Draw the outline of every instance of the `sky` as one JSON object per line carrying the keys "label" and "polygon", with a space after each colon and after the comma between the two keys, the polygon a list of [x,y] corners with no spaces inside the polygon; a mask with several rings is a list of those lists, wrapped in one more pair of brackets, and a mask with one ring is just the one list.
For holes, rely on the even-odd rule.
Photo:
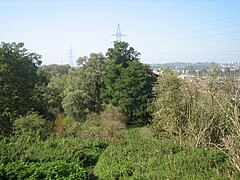
{"label": "sky", "polygon": [[111,35],[116,33],[117,25],[120,24],[122,34],[127,35],[122,37],[122,40],[127,42],[137,51],[141,53],[140,58],[141,62],[151,64],[155,63],[178,62],[216,62],[220,63],[233,62],[240,62],[240,0],[0,0],[0,42],[24,42],[26,48],[31,52],[35,52],[42,55],[43,64],[66,64],[70,63],[70,49],[72,49],[72,54],[75,61],[78,57],[100,52],[105,54],[109,48],[113,47],[113,42],[117,38]]}

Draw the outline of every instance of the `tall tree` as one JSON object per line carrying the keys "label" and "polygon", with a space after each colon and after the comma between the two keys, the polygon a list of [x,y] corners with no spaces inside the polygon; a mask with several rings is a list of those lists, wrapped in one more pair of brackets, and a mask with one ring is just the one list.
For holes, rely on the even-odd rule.
{"label": "tall tree", "polygon": [[59,113],[63,113],[62,103],[63,97],[63,92],[65,88],[67,75],[68,75],[68,71],[71,67],[68,65],[59,65],[53,64],[51,65],[44,65],[38,68],[38,81],[34,89],[34,95],[33,99],[34,105],[34,110],[39,112],[44,118],[51,120],[55,118]]}
{"label": "tall tree", "polygon": [[48,97],[48,110],[56,116],[60,113],[63,113],[64,111],[62,106],[62,102],[64,97],[64,91],[66,87],[66,83],[68,75],[69,74],[64,74],[66,75],[59,75],[53,76],[48,84],[47,88],[49,92]]}
{"label": "tall tree", "polygon": [[152,99],[152,87],[155,80],[155,77],[150,69],[150,67],[139,62],[139,55],[141,54],[136,51],[125,42],[117,42],[114,44],[114,48],[108,48],[107,56],[109,63],[106,74],[104,78],[105,82],[105,86],[102,90],[101,97],[104,103],[113,105],[121,108],[123,112],[127,115],[129,120],[128,123],[144,123],[148,121],[150,117],[146,110],[148,102]]}
{"label": "tall tree", "polygon": [[41,56],[35,53],[29,53],[22,43],[6,43],[2,42],[0,45],[0,127],[1,134],[9,133],[14,119],[20,115],[26,114],[31,108],[33,104],[31,98],[33,95],[33,90],[38,78],[37,73],[38,66],[42,63],[40,60]]}
{"label": "tall tree", "polygon": [[156,85],[155,83],[154,91],[156,98],[153,102],[153,107],[154,111],[153,116],[153,125],[154,129],[159,133],[162,133],[166,135],[172,136],[173,135],[177,135],[181,136],[183,124],[183,115],[182,111],[183,105],[183,84],[182,80],[178,78],[176,74],[169,69],[165,69],[162,75],[159,76]]}
{"label": "tall tree", "polygon": [[103,85],[103,76],[105,72],[106,66],[105,57],[100,53],[93,53],[88,57],[84,56],[79,58],[77,62],[80,67],[71,70],[68,75],[67,84],[65,91],[65,95],[62,103],[65,113],[69,116],[75,119],[80,120],[85,117],[88,112],[99,112],[101,108],[100,94],[100,90]]}

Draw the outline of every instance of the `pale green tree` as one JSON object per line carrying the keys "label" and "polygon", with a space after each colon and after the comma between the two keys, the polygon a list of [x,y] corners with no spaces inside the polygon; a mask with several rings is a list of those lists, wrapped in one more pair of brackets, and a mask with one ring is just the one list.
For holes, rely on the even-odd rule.
{"label": "pale green tree", "polygon": [[106,66],[105,57],[100,53],[93,53],[88,57],[81,57],[77,60],[78,68],[71,69],[68,75],[66,88],[64,92],[64,98],[62,103],[65,113],[69,116],[77,120],[83,119],[87,113],[92,112],[99,112],[101,109],[100,91],[103,85],[103,76],[105,72]]}
{"label": "pale green tree", "polygon": [[182,107],[183,109],[183,88],[182,90],[183,85],[182,80],[178,78],[176,74],[169,69],[165,69],[162,75],[159,76],[156,84],[154,88],[154,91],[156,98],[153,102],[153,126],[156,131],[160,134],[170,136],[174,135],[181,136],[182,134],[184,121]]}

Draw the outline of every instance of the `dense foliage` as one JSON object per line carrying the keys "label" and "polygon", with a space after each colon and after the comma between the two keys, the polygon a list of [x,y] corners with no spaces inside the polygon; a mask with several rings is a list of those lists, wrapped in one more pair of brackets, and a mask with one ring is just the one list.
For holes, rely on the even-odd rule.
{"label": "dense foliage", "polygon": [[113,48],[109,48],[105,56],[100,53],[92,53],[89,57],[85,56],[81,57],[77,60],[78,67],[71,67],[67,65],[57,65],[41,66],[40,56],[35,53],[30,53],[24,48],[23,43],[1,43],[0,48],[0,179],[143,179],[213,179],[217,177],[221,179],[240,179],[240,101],[238,81],[231,76],[224,77],[219,75],[215,67],[209,72],[207,79],[192,77],[188,79],[181,79],[172,71],[166,68],[160,75],[154,75],[149,66],[141,63],[139,58],[140,54],[125,42],[115,42]]}
{"label": "dense foliage", "polygon": [[9,179],[20,179],[24,178],[41,179],[50,179],[50,177],[54,179],[70,178],[72,179],[77,178],[82,178],[86,179],[93,176],[92,171],[92,167],[97,161],[98,157],[101,153],[106,147],[105,143],[92,142],[88,141],[89,142],[83,141],[77,138],[50,138],[44,141],[36,138],[34,139],[28,139],[25,135],[17,138],[5,138],[0,141],[0,179],[6,178]]}
{"label": "dense foliage", "polygon": [[54,162],[42,163],[34,163],[16,162],[5,164],[7,165],[1,164],[0,167],[0,179],[33,179],[31,180],[38,179],[69,179],[73,180],[80,179],[88,179],[89,174],[88,173],[84,168],[80,166],[75,163],[67,163],[63,161],[52,161]]}
{"label": "dense foliage", "polygon": [[[202,148],[193,148],[182,146],[178,143],[172,140],[164,139],[160,140],[145,134],[137,134],[135,131],[135,135],[126,141],[122,141],[111,146],[110,146],[102,153],[96,166],[96,173],[100,179],[214,179],[217,177],[220,179],[227,179],[231,176],[228,171],[229,165],[228,159],[226,155],[213,148],[206,149]],[[237,178],[240,174],[235,174],[234,177]]]}
{"label": "dense foliage", "polygon": [[11,132],[11,127],[13,122],[15,118],[26,113],[32,109],[35,105],[33,101],[33,91],[34,87],[37,82],[38,78],[37,73],[38,67],[41,63],[40,58],[42,57],[35,53],[29,53],[24,47],[24,43],[1,43],[0,46],[0,128],[0,134],[7,134]]}
{"label": "dense foliage", "polygon": [[81,67],[74,69],[70,71],[67,80],[67,85],[65,91],[65,96],[62,102],[62,104],[66,114],[70,117],[80,121],[84,119],[87,114],[91,112],[98,112],[101,110],[100,91],[103,85],[103,76],[105,72],[106,67],[105,58],[101,53],[97,54],[93,52],[88,59],[88,57],[80,57],[77,62]]}
{"label": "dense foliage", "polygon": [[104,111],[103,111],[99,114],[93,113],[88,115],[85,122],[82,125],[80,131],[80,137],[83,139],[93,140],[97,140],[103,142],[107,142],[111,144],[120,140],[121,139],[127,138],[127,132],[126,125],[127,119],[124,115],[119,109],[115,107],[107,106]]}
{"label": "dense foliage", "polygon": [[117,42],[114,44],[114,48],[109,48],[107,53],[107,57],[110,62],[104,77],[105,83],[101,96],[104,103],[113,105],[121,108],[124,113],[128,116],[128,123],[143,124],[149,121],[150,116],[146,109],[148,104],[153,97],[152,94],[152,87],[155,80],[155,77],[150,69],[150,67],[139,62],[139,57],[140,53],[136,52],[132,47],[128,48],[128,43],[122,42]]}

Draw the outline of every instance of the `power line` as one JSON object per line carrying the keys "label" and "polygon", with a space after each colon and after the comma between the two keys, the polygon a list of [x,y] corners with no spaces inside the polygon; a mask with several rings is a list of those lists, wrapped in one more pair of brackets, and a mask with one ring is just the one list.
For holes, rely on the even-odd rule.
{"label": "power line", "polygon": [[[190,33],[201,32],[208,30],[212,30],[216,29],[220,30],[221,29],[226,29],[228,28],[240,26],[240,24],[230,24],[232,25],[223,26],[219,26],[204,28],[199,29],[195,30],[186,31],[174,32],[167,32],[163,34],[166,35],[166,34],[169,35],[184,34]],[[158,34],[152,34],[155,36]]]}
{"label": "power line", "polygon": [[186,40],[193,39],[204,38],[218,36],[229,34],[235,34],[240,33],[240,31],[234,31],[230,32],[220,33],[215,34],[207,35],[196,36],[188,37],[181,38],[171,39],[156,41],[146,41],[141,43],[155,43],[164,42],[162,43],[169,42],[175,42],[179,40]]}
{"label": "power line", "polygon": [[179,26],[171,27],[167,28],[156,31],[149,32],[137,33],[129,33],[129,35],[142,35],[152,33],[156,33],[160,32],[167,31],[174,29],[181,29],[191,27],[198,26],[206,24],[211,24],[211,23],[224,21],[235,18],[240,17],[240,13],[239,15],[237,15],[226,17],[213,20],[209,21],[206,21],[198,23],[181,26]]}
{"label": "power line", "polygon": [[[232,39],[226,39],[212,40],[201,41],[197,41],[185,42],[189,44],[204,43],[209,43],[220,42],[235,41],[240,41],[240,39],[236,38]],[[180,41],[176,42],[164,42],[164,44],[183,44],[183,42],[178,42]]]}
{"label": "power line", "polygon": [[177,54],[182,55],[239,55],[240,53],[240,51],[236,50],[228,50],[230,51],[226,50],[228,51],[201,51],[185,52],[162,52],[158,51],[160,52],[155,51],[149,52],[142,52],[144,53],[159,54],[168,54],[172,55],[170,54],[175,55]]}

